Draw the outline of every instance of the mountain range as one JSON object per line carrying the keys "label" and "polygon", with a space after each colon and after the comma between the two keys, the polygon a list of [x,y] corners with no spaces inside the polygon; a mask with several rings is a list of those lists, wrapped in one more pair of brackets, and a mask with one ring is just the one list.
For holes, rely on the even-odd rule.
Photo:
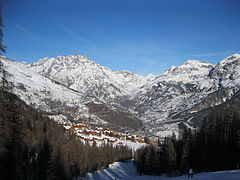
{"label": "mountain range", "polygon": [[172,134],[173,131],[177,133],[184,126],[194,128],[199,126],[210,109],[238,97],[240,86],[240,54],[235,54],[224,59],[215,65],[197,60],[189,60],[178,66],[173,66],[158,76],[150,75],[145,77],[126,71],[115,71],[100,65],[90,60],[85,56],[79,54],[77,55],[59,56],[55,58],[45,58],[33,63],[17,62],[0,55],[0,60],[3,64],[6,71],[11,75],[8,80],[14,84],[13,92],[28,104],[38,109],[55,120],[61,122],[67,122],[72,121],[85,123],[95,126],[110,127],[119,131],[127,131],[154,136],[164,136]]}

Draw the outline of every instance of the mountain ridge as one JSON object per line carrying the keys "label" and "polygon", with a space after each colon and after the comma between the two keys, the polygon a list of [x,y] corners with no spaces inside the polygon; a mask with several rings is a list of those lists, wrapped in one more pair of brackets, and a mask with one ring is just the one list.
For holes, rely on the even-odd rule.
{"label": "mountain ridge", "polygon": [[[26,101],[37,104],[38,108],[45,110],[57,111],[58,106],[61,105],[61,111],[71,113],[76,117],[72,119],[95,119],[94,122],[105,125],[109,123],[100,117],[96,117],[90,113],[87,105],[91,102],[99,103],[117,112],[121,110],[119,115],[124,112],[132,114],[143,122],[143,130],[149,133],[162,136],[170,134],[173,131],[178,131],[180,122],[194,127],[194,122],[188,119],[193,119],[194,113],[208,107],[217,105],[232,97],[239,89],[240,83],[240,54],[235,54],[224,59],[215,65],[197,60],[187,60],[182,65],[171,67],[162,74],[158,76],[150,75],[145,77],[126,71],[115,71],[100,65],[90,60],[85,56],[79,54],[77,55],[59,56],[55,58],[44,58],[31,64],[6,61],[7,69],[11,74],[14,74],[15,79],[12,78],[16,86],[15,92]],[[225,93],[216,93],[222,89],[226,89]],[[208,98],[211,93],[216,98]],[[65,94],[63,99],[60,96],[61,93]],[[7,59],[1,55],[0,59]],[[24,84],[22,91],[20,84]],[[40,82],[41,88],[37,87]],[[35,103],[37,98],[41,99]],[[85,116],[78,116],[83,113]],[[58,88],[59,92],[54,91]],[[55,96],[59,93],[58,97]],[[34,79],[35,75],[37,79]]]}

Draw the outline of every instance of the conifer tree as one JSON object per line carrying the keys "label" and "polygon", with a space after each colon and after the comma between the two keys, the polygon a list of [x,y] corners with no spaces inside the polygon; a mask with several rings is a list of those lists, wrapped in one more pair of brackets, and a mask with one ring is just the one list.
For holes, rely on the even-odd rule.
{"label": "conifer tree", "polygon": [[0,54],[1,56],[1,52],[5,52],[5,47],[2,43],[3,31],[2,32],[3,25],[2,14],[2,10],[0,6]]}

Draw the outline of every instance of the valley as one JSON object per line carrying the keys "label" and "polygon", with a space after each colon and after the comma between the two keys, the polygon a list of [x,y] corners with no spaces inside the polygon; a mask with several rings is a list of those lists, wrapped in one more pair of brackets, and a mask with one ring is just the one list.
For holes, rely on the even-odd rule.
{"label": "valley", "polygon": [[11,1],[3,0],[0,4],[0,180],[182,180],[190,178],[200,180],[240,180],[240,62],[239,35],[240,27],[239,20],[240,14],[238,1],[212,1],[146,0],[98,1],[71,0],[67,1],[45,0],[40,1],[34,0]]}
{"label": "valley", "polygon": [[235,54],[224,59],[215,65],[197,60],[189,60],[177,67],[172,67],[159,76],[148,76],[144,77],[127,71],[115,71],[97,64],[89,59],[85,56],[79,54],[74,56],[59,56],[56,58],[45,58],[31,64],[13,61],[3,56],[0,58],[6,69],[11,75],[10,80],[14,85],[14,91],[22,100],[26,101],[29,105],[49,114],[53,113],[58,114],[69,122],[81,123],[114,129],[123,132],[127,131],[132,133],[141,134],[142,136],[161,137],[171,135],[174,131],[177,135],[182,126],[186,126],[194,128],[200,125],[204,117],[198,115],[198,112],[202,112],[211,107],[217,106],[230,99],[238,92],[240,85],[240,54]]}

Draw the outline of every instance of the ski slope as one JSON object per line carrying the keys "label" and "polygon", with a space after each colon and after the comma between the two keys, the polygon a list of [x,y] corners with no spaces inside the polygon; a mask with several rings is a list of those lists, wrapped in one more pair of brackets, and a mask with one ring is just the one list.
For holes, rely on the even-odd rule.
{"label": "ski slope", "polygon": [[[108,166],[110,167],[104,170],[98,171],[94,173],[88,173],[83,179],[84,180],[136,180],[183,180],[188,179],[186,175],[181,176],[177,177],[154,176],[140,176],[136,171],[136,169],[132,161],[127,162],[129,163],[117,162],[114,163]],[[203,173],[195,174],[193,178],[195,180],[240,180],[240,168],[239,170],[223,171],[207,173]],[[82,179],[81,178],[78,178],[78,180]]]}

